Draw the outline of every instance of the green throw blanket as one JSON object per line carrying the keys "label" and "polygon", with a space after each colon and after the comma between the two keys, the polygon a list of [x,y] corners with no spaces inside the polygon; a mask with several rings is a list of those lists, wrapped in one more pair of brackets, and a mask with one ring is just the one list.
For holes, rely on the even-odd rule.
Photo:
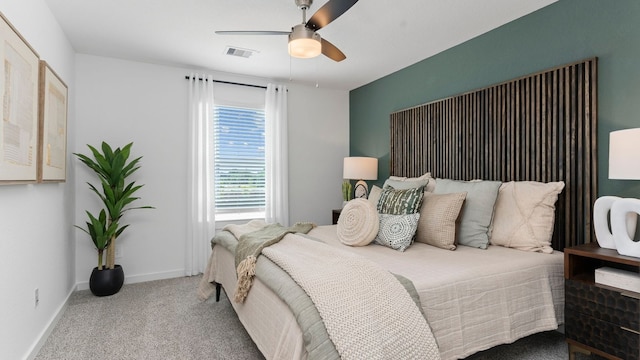
{"label": "green throw blanket", "polygon": [[293,233],[307,233],[316,226],[314,223],[302,222],[289,227],[285,227],[279,224],[269,224],[259,230],[247,233],[240,236],[235,254],[235,261],[238,278],[234,297],[234,301],[240,303],[244,302],[252,285],[255,274],[255,269],[257,258],[261,253],[263,249],[280,241],[286,234]]}

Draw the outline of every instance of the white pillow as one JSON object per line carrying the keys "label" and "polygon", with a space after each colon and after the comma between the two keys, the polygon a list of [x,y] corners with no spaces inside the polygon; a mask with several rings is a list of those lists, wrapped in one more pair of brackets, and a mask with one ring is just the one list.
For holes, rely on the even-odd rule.
{"label": "white pillow", "polygon": [[[425,192],[433,192],[436,186],[436,179],[432,177],[430,172],[426,172],[425,174],[419,177],[403,177],[391,176],[387,179],[393,183],[388,183],[398,189],[402,188],[397,186],[397,182],[409,182],[420,183],[420,181],[427,180],[425,187]],[[393,185],[395,182],[396,186]],[[385,186],[387,183],[385,181]],[[421,186],[419,185],[414,187]]]}
{"label": "white pillow", "polygon": [[417,177],[411,178],[407,177],[389,176],[389,179],[402,181],[403,180],[422,180],[426,179],[429,180],[432,178],[430,172],[426,172],[426,173],[419,177]]}
{"label": "white pillow", "polygon": [[396,180],[389,178],[383,183],[383,188],[390,186],[397,190],[403,190],[421,187],[426,187],[430,179],[415,179],[411,180],[407,179],[403,180]]}
{"label": "white pillow", "polygon": [[555,219],[555,204],[559,195],[565,186],[564,182],[556,182],[546,183],[526,181],[502,183],[496,202],[490,241],[491,245],[497,245],[529,251],[535,251],[545,253],[552,253],[551,241]]}
{"label": "white pillow", "polygon": [[362,198],[358,198],[350,201],[345,205],[340,214],[337,225],[337,232],[338,238],[343,244],[351,246],[364,246],[369,244],[377,235],[379,227],[379,221],[376,206],[372,204],[366,199]]}
{"label": "white pillow", "polygon": [[369,193],[368,199],[377,209],[377,206],[382,190],[381,188],[375,185],[373,185]]}

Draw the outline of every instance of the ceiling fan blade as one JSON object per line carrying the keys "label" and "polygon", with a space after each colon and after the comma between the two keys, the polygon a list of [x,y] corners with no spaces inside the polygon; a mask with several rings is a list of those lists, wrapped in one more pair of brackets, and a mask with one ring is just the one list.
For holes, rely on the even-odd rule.
{"label": "ceiling fan blade", "polygon": [[221,35],[289,35],[291,31],[215,31],[216,34]]}
{"label": "ceiling fan blade", "polygon": [[328,41],[323,38],[321,40],[322,50],[322,54],[337,62],[339,62],[345,59],[346,59],[346,55],[335,46]]}
{"label": "ceiling fan blade", "polygon": [[311,29],[315,31],[327,25],[340,16],[354,5],[358,0],[330,0],[322,6],[319,10],[315,12],[311,18],[306,22],[306,27]]}

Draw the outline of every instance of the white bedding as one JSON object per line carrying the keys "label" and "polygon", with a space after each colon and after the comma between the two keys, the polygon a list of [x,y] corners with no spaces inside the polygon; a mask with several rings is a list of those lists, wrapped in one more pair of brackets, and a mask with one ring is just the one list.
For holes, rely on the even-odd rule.
{"label": "white bedding", "polygon": [[[346,247],[337,240],[335,225],[317,227],[308,234],[332,246],[339,246],[371,259],[390,271],[412,280],[420,296],[421,303],[440,349],[442,359],[458,359],[503,343],[508,343],[537,332],[555,329],[563,321],[564,309],[563,254],[557,251],[552,254],[541,254],[493,246],[486,250],[460,246],[454,251],[446,250],[416,242],[403,253],[374,244],[363,247]],[[268,359],[297,359],[306,358],[301,332],[287,306],[257,278],[244,304],[232,303],[241,321],[258,347]],[[220,246],[214,246],[215,278],[226,289],[234,289],[236,279],[233,263],[233,255]]]}

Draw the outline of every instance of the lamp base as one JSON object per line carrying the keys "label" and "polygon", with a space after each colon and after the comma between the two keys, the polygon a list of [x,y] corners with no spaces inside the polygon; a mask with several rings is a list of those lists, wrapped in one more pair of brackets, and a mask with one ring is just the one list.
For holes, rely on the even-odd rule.
{"label": "lamp base", "polygon": [[355,198],[362,198],[367,199],[368,195],[368,186],[366,182],[362,180],[360,180],[356,183],[354,191]]}

